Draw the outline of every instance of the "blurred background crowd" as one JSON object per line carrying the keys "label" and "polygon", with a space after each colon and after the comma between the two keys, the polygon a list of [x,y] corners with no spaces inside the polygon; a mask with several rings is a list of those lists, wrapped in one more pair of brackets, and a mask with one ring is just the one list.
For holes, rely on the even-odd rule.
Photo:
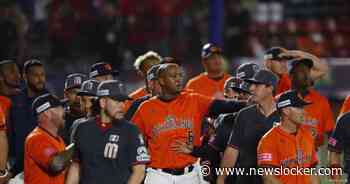
{"label": "blurred background crowd", "polygon": [[48,84],[60,94],[62,90],[65,76],[73,72],[88,72],[90,64],[100,61],[108,62],[121,72],[120,79],[127,83],[130,91],[136,88],[142,81],[137,77],[136,72],[132,65],[137,57],[149,50],[155,50],[163,56],[171,56],[179,59],[190,77],[200,72],[200,54],[201,46],[209,41],[217,42],[223,48],[230,71],[233,67],[247,60],[261,62],[263,55],[267,48],[278,46],[306,51],[328,60],[331,67],[331,72],[326,80],[320,82],[318,86],[328,96],[335,99],[344,97],[349,91],[345,80],[347,68],[350,63],[346,58],[350,57],[350,23],[350,1],[346,0],[216,0],[207,1],[203,0],[82,0],[0,0],[0,58],[16,59],[21,65],[26,59],[37,58],[43,61],[48,68]]}

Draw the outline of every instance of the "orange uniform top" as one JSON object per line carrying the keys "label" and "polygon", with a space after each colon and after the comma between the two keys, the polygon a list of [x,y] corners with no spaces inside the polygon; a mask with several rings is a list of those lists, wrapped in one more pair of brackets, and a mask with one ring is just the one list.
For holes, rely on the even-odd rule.
{"label": "orange uniform top", "polygon": [[348,96],[347,96],[343,103],[343,104],[339,113],[339,117],[340,116],[345,113],[350,111],[350,95]]}
{"label": "orange uniform top", "polygon": [[305,121],[306,126],[310,128],[312,134],[316,140],[316,145],[319,146],[323,144],[324,140],[324,134],[330,132],[334,129],[335,126],[334,119],[330,104],[329,105],[328,99],[323,96],[313,89],[311,89],[307,95],[304,98],[305,101],[312,102],[312,104],[310,105],[305,106],[304,108],[306,115],[306,123]]}
{"label": "orange uniform top", "polygon": [[37,184],[41,183],[50,184],[64,184],[65,180],[66,171],[63,171],[57,175],[53,175],[49,174],[46,170],[48,169],[49,163],[52,158],[52,156],[61,151],[65,150],[65,145],[63,139],[59,137],[55,137],[45,130],[43,128],[37,127],[30,133],[26,139],[25,145],[24,166],[24,182],[27,184]]}
{"label": "orange uniform top", "polygon": [[[290,134],[283,130],[282,130],[280,126],[277,126],[273,128],[262,137],[260,141],[257,149],[258,157],[258,164],[260,167],[289,168],[310,168],[315,166],[318,162],[317,158],[317,154],[315,150],[314,145],[313,138],[309,131],[304,128],[299,129],[296,135]],[[284,174],[274,175],[284,184],[307,184],[311,183],[310,176],[304,175],[294,175],[286,173],[282,173]]]}
{"label": "orange uniform top", "polygon": [[6,130],[6,121],[10,107],[11,107],[11,101],[8,97],[2,96],[0,96],[0,131],[5,130]]}
{"label": "orange uniform top", "polygon": [[204,96],[213,97],[223,98],[224,87],[225,81],[231,76],[227,74],[226,74],[219,80],[210,79],[207,75],[206,73],[203,73],[189,80],[186,86],[186,89],[193,92],[204,95]]}
{"label": "orange uniform top", "polygon": [[129,98],[130,97],[134,100],[129,100],[125,102],[125,112],[127,111],[133,102],[135,100],[144,96],[148,94],[147,90],[146,92],[146,87],[142,87],[129,94]]}
{"label": "orange uniform top", "polygon": [[280,94],[291,89],[292,83],[291,85],[291,81],[288,74],[282,74],[279,79],[276,89],[276,94]]}
{"label": "orange uniform top", "polygon": [[196,162],[196,158],[190,155],[177,153],[171,150],[171,145],[175,143],[176,140],[181,140],[198,147],[201,143],[200,141],[201,131],[201,124],[203,117],[206,113],[213,99],[196,93],[183,92],[177,97],[169,102],[162,101],[156,97],[154,97],[143,103],[141,105],[133,117],[132,121],[137,125],[147,141],[151,159],[150,167],[157,168],[183,168]]}

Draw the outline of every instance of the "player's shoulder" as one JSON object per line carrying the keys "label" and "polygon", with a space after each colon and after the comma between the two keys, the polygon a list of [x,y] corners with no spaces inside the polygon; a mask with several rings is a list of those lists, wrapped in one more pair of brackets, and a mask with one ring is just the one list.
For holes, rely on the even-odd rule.
{"label": "player's shoulder", "polygon": [[224,114],[220,114],[214,123],[214,125],[216,128],[224,126],[229,126],[233,125],[234,121],[236,117],[237,113],[226,113]]}
{"label": "player's shoulder", "polygon": [[328,103],[328,99],[316,90],[315,89],[311,89],[309,92],[309,95],[313,97],[312,98],[316,101],[314,102],[320,102],[324,103],[324,102]]}
{"label": "player's shoulder", "polygon": [[272,128],[264,134],[260,140],[260,142],[272,142],[270,141],[274,142],[276,141],[276,137],[277,139],[280,135],[279,130],[278,132],[279,126],[276,126]]}
{"label": "player's shoulder", "polygon": [[130,121],[124,119],[124,120],[121,121],[123,122],[120,122],[123,129],[124,130],[131,133],[138,133],[139,131],[138,127],[133,123]]}
{"label": "player's shoulder", "polygon": [[248,116],[250,115],[251,117],[252,113],[256,113],[257,109],[257,105],[253,104],[255,105],[250,105],[246,107],[245,107],[238,112],[237,116],[244,116],[248,115]]}
{"label": "player's shoulder", "polygon": [[192,85],[199,82],[200,81],[201,81],[205,80],[206,76],[205,73],[202,73],[200,74],[196,76],[195,76],[189,80],[187,84],[190,85]]}
{"label": "player's shoulder", "polygon": [[45,131],[40,129],[42,128],[36,127],[33,131],[29,133],[29,134],[26,138],[26,144],[32,144],[30,143],[40,142],[47,139],[47,137],[43,131]]}
{"label": "player's shoulder", "polygon": [[350,112],[345,112],[347,113],[343,113],[337,120],[337,124],[342,124],[346,123],[350,121]]}
{"label": "player's shoulder", "polygon": [[78,120],[74,121],[73,126],[74,124],[76,128],[79,127],[79,131],[81,130],[85,130],[85,128],[88,132],[91,129],[95,129],[97,127],[96,122],[96,118],[92,118],[93,117],[89,118],[84,118],[76,119]]}

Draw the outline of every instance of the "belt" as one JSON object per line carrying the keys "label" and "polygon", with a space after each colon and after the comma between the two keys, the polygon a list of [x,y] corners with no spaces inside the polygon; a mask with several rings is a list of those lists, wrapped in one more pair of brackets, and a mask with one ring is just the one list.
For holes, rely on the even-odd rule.
{"label": "belt", "polygon": [[184,168],[171,169],[167,168],[161,169],[155,169],[159,171],[160,171],[173,175],[182,175],[187,174],[193,171],[194,167],[195,166],[191,165],[189,166],[188,166]]}

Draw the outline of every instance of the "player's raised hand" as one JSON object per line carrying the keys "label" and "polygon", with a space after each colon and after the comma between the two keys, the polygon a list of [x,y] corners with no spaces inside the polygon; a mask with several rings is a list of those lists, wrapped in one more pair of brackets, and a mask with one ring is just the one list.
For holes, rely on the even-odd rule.
{"label": "player's raised hand", "polygon": [[186,143],[179,140],[176,140],[174,144],[171,145],[171,150],[176,152],[178,153],[189,154],[191,153],[193,149],[193,145],[189,145]]}

